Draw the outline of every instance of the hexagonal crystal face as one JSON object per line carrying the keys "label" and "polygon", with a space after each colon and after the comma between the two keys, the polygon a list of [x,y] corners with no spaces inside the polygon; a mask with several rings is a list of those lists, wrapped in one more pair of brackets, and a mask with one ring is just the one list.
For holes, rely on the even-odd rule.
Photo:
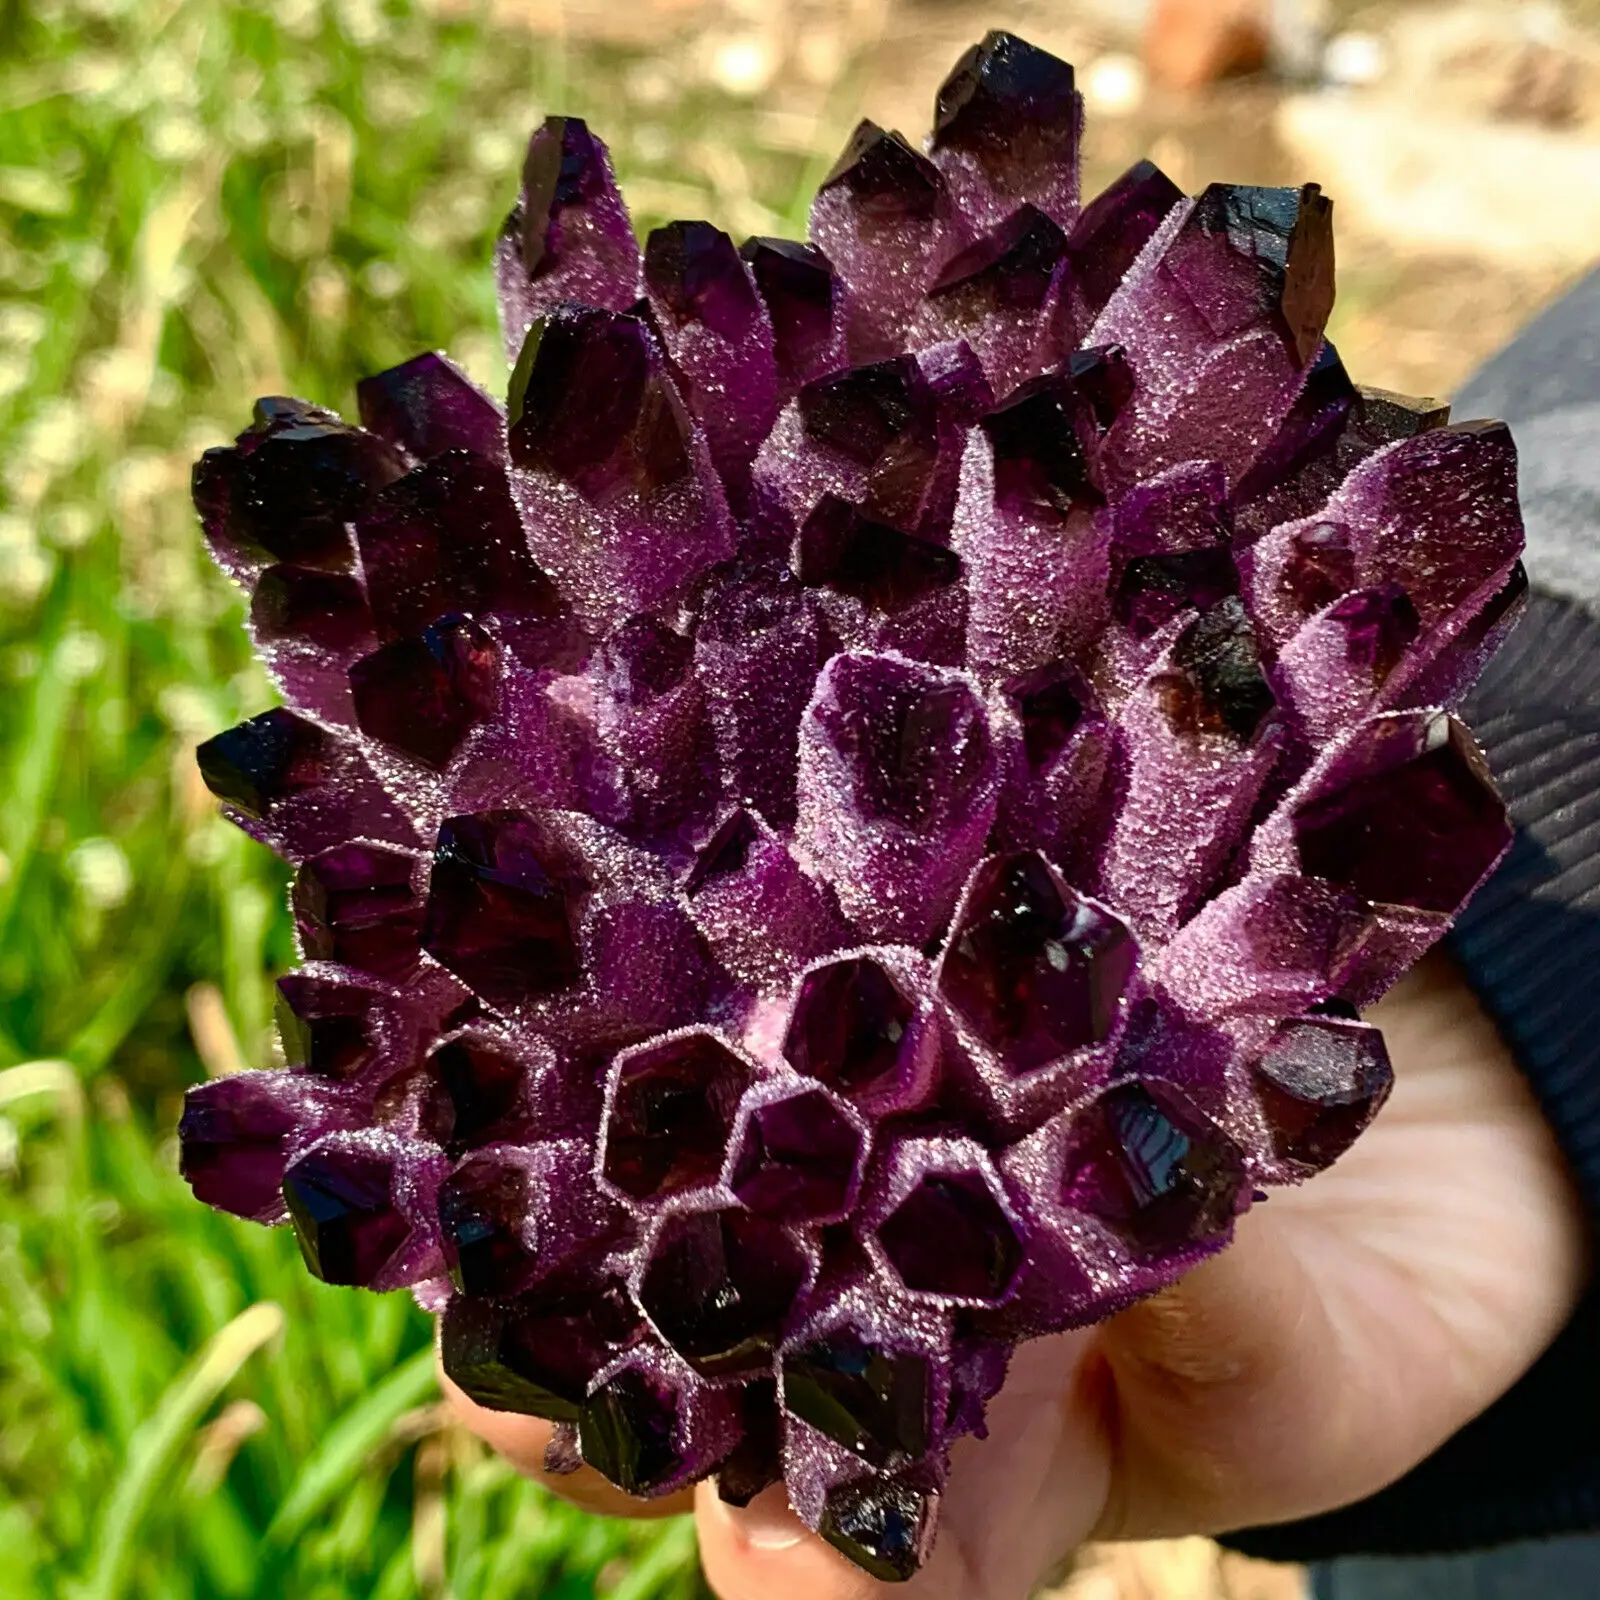
{"label": "hexagonal crystal face", "polygon": [[932,1527],[933,1497],[919,1487],[896,1480],[867,1477],[837,1486],[828,1492],[818,1532],[853,1562],[884,1582],[903,1582],[912,1577],[923,1559]]}
{"label": "hexagonal crystal face", "polygon": [[907,1035],[915,1014],[915,1005],[880,962],[864,955],[829,963],[810,971],[801,982],[784,1041],[784,1054],[796,1070],[832,1087],[849,1098],[891,1086],[900,1068]]}
{"label": "hexagonal crystal face", "polygon": [[719,1375],[768,1367],[785,1319],[807,1274],[807,1256],[793,1236],[773,1222],[743,1211],[730,1209],[668,1217],[651,1244],[638,1293],[639,1302],[664,1337],[701,1373]]}
{"label": "hexagonal crystal face", "polygon": [[1023,1253],[1020,1239],[986,1179],[976,1172],[933,1172],[922,1178],[877,1229],[877,1236],[892,1266],[910,1290],[993,1303],[1003,1298],[1013,1281]]}
{"label": "hexagonal crystal face", "polygon": [[960,1018],[1015,1072],[1026,1071],[1108,1038],[1137,959],[1129,929],[1117,918],[1071,891],[1036,851],[989,858],[975,872],[940,967],[939,989]]}
{"label": "hexagonal crystal face", "polygon": [[753,1075],[752,1067],[713,1035],[697,1031],[642,1046],[619,1057],[612,1100],[604,1128],[601,1173],[617,1190],[637,1201],[654,1200],[715,1182],[721,1170],[737,1104]]}
{"label": "hexagonal crystal face", "polygon": [[729,1184],[737,1198],[754,1212],[785,1222],[814,1222],[839,1218],[848,1210],[858,1184],[866,1140],[863,1129],[828,1091],[814,1087],[750,1108],[729,1163]]}

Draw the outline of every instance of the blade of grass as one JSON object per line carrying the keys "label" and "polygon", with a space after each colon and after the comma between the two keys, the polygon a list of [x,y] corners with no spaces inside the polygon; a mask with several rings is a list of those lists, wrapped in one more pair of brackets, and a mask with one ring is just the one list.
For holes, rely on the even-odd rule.
{"label": "blade of grass", "polygon": [[342,1416],[330,1429],[321,1445],[306,1462],[267,1529],[267,1539],[282,1546],[293,1540],[372,1454],[398,1418],[430,1397],[436,1382],[432,1347],[418,1352]]}
{"label": "blade of grass", "polygon": [[136,1534],[155,1494],[204,1413],[248,1358],[282,1330],[285,1320],[281,1308],[267,1301],[251,1306],[213,1336],[187,1370],[172,1385],[132,1441],[123,1473],[113,1490],[96,1537],[89,1578],[80,1591],[81,1600],[114,1600],[122,1591]]}

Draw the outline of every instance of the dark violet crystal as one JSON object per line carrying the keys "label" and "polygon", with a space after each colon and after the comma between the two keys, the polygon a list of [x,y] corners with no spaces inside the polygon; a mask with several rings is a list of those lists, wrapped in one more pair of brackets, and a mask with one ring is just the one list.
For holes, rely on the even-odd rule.
{"label": "dark violet crystal", "polygon": [[1024,748],[1029,765],[1037,771],[1045,769],[1060,755],[1093,703],[1089,687],[1075,669],[1064,663],[1053,663],[1007,682],[1004,689],[1015,709],[1023,731]]}
{"label": "dark violet crystal", "polygon": [[517,467],[547,471],[570,483],[595,505],[604,508],[628,493],[647,500],[690,473],[689,424],[670,385],[646,324],[638,317],[563,303],[531,329],[512,378],[509,436],[510,458]]}
{"label": "dark violet crystal", "polygon": [[1140,160],[1083,209],[1068,238],[1068,257],[1072,267],[1075,287],[1090,318],[1103,309],[1147,243],[1184,195],[1152,161]]}
{"label": "dark violet crystal", "polygon": [[806,385],[799,395],[799,413],[809,436],[870,467],[923,413],[925,402],[920,391],[921,380],[914,363],[905,357],[842,370]]}
{"label": "dark violet crystal", "polygon": [[736,1209],[669,1216],[651,1244],[638,1291],[639,1302],[660,1334],[699,1371],[711,1377],[768,1368],[785,1320],[806,1277],[806,1256],[793,1235],[770,1220]]}
{"label": "dark violet crystal", "polygon": [[856,128],[843,153],[822,182],[822,191],[838,186],[846,187],[862,216],[875,221],[895,221],[912,218],[931,218],[937,209],[945,186],[937,169],[899,134],[888,131],[865,119]]}
{"label": "dark violet crystal", "polygon": [[1322,781],[1294,808],[1294,834],[1303,870],[1347,888],[1365,900],[1453,914],[1508,846],[1511,832],[1482,756],[1456,719],[1440,712],[1413,712],[1369,722],[1341,752]]}
{"label": "dark violet crystal", "polygon": [[546,620],[554,631],[566,608],[532,558],[502,468],[478,455],[452,451],[426,463],[376,496],[356,525],[356,537],[378,634],[387,641],[420,634],[434,620],[451,613],[481,614],[491,611]]}
{"label": "dark violet crystal", "polygon": [[370,1286],[407,1238],[411,1228],[394,1203],[394,1158],[380,1152],[339,1147],[334,1149],[314,1148],[290,1166],[283,1179],[283,1195],[306,1264],[314,1275],[328,1283],[351,1286]]}
{"label": "dark violet crystal", "polygon": [[652,231],[647,241],[644,258],[644,280],[654,302],[680,321],[698,321],[732,342],[750,335],[760,314],[757,294],[737,249],[727,234],[705,222],[678,222]]}
{"label": "dark violet crystal", "polygon": [[892,975],[878,962],[863,955],[819,966],[801,981],[783,1047],[786,1058],[800,1072],[834,1088],[847,1097],[872,1089],[897,1072],[916,1008]]}
{"label": "dark violet crystal", "polygon": [[1209,613],[1238,592],[1239,578],[1231,551],[1221,545],[1169,553],[1135,556],[1125,563],[1113,602],[1113,614],[1138,638],[1149,637],[1182,611],[1196,609]]}
{"label": "dark violet crystal", "polygon": [[714,1182],[722,1166],[735,1108],[752,1075],[750,1067],[712,1034],[696,1032],[668,1038],[628,1056],[619,1067],[605,1129],[602,1175],[619,1190],[636,1199],[661,1197]]}
{"label": "dark violet crystal", "polygon": [[373,618],[362,585],[350,575],[278,563],[262,573],[251,602],[251,622],[256,638],[262,642],[300,641],[335,655],[345,655],[371,648],[374,643]]}
{"label": "dark violet crystal", "polygon": [[438,1206],[446,1260],[454,1285],[466,1294],[481,1296],[511,1295],[526,1285],[532,1274],[534,1262],[522,1222],[529,1208],[528,1175],[523,1167],[485,1155],[462,1162],[439,1189]]}
{"label": "dark violet crystal", "polygon": [[753,1380],[745,1385],[741,1397],[742,1432],[739,1443],[717,1469],[718,1497],[727,1504],[746,1506],[765,1488],[782,1479],[782,1417],[778,1406],[775,1381],[769,1377]]}
{"label": "dark violet crystal", "polygon": [[1243,1158],[1235,1145],[1175,1090],[1155,1082],[1130,1081],[1110,1087],[1073,1125],[1062,1174],[1062,1200],[1070,1207],[1098,1217],[1141,1251],[1177,1250],[1212,1239],[1230,1227],[1244,1182]]}
{"label": "dark violet crystal", "polygon": [[1392,1086],[1393,1074],[1382,1032],[1359,1021],[1309,1015],[1283,1022],[1254,1064],[1255,1088],[1272,1137],[1274,1154],[1301,1169],[1320,1172],[1348,1149],[1383,1104]]}
{"label": "dark violet crystal", "polygon": [[908,1289],[987,1302],[1001,1300],[1014,1279],[1022,1257],[1022,1242],[982,1176],[968,1173],[935,1173],[924,1178],[879,1226],[876,1233],[888,1259]]}
{"label": "dark violet crystal", "polygon": [[1332,605],[1327,615],[1345,631],[1349,660],[1370,673],[1375,684],[1383,684],[1421,632],[1420,620],[1410,598],[1398,584],[1391,583],[1352,593]]}
{"label": "dark violet crystal", "polygon": [[447,1098],[450,1106],[449,1139],[456,1145],[482,1142],[516,1110],[526,1075],[524,1066],[504,1050],[468,1037],[441,1042],[430,1055],[427,1063]]}
{"label": "dark violet crystal", "polygon": [[980,706],[966,684],[931,678],[911,665],[884,657],[847,661],[839,674],[840,709],[824,718],[824,725],[853,772],[855,802],[867,818],[886,818],[913,830],[925,830],[960,806],[981,779],[990,757],[990,742]]}
{"label": "dark violet crystal", "polygon": [[986,1046],[998,1052],[1012,1072],[1028,1071],[1082,1048],[1103,1042],[1109,1035],[1137,959],[1133,940],[1124,923],[1067,888],[1037,851],[992,857],[976,873],[947,944],[938,987],[949,1005]]}
{"label": "dark violet crystal", "polygon": [[593,1372],[637,1339],[640,1329],[638,1316],[618,1290],[602,1286],[586,1297],[547,1298],[537,1292],[507,1301],[453,1298],[442,1320],[440,1347],[445,1373],[475,1401],[492,1409],[518,1412],[562,1422],[576,1422]]}
{"label": "dark violet crystal", "polygon": [[302,948],[308,958],[335,960],[398,982],[416,967],[423,910],[413,887],[417,857],[377,845],[353,843],[333,848],[306,862],[295,879],[293,907]]}
{"label": "dark violet crystal", "polygon": [[458,615],[442,618],[416,638],[396,640],[351,667],[350,679],[357,720],[362,732],[437,769],[445,766],[468,733],[498,709],[500,654],[494,639],[474,620]]}
{"label": "dark violet crystal", "polygon": [[579,1435],[584,1460],[628,1494],[646,1493],[678,1470],[683,1460],[676,1442],[679,1404],[677,1396],[666,1386],[651,1380],[644,1372],[632,1367],[623,1370],[587,1398],[578,1417]]}
{"label": "dark violet crystal", "polygon": [[961,571],[960,559],[949,549],[864,517],[854,506],[832,495],[824,497],[804,524],[796,544],[796,574],[806,585],[823,585],[852,596],[877,611],[897,611],[957,582]]}
{"label": "dark violet crystal", "polygon": [[451,450],[467,450],[492,460],[503,453],[504,420],[495,404],[453,363],[440,354],[428,352],[357,384],[357,399],[363,426],[418,460],[427,460]]}
{"label": "dark violet crystal", "polygon": [[998,311],[1027,314],[1041,307],[1065,248],[1065,234],[1046,214],[1026,203],[990,231],[949,259],[928,291],[930,297],[982,296],[987,305]]}
{"label": "dark violet crystal", "polygon": [[568,988],[579,976],[580,958],[573,926],[574,899],[586,886],[576,869],[527,814],[514,810],[453,817],[441,826],[431,874],[422,944],[436,959],[496,1003],[509,1004]]}
{"label": "dark violet crystal", "polygon": [[834,327],[835,278],[826,257],[816,246],[767,237],[753,237],[742,246],[741,255],[750,268],[773,325],[778,360],[786,370],[802,372],[827,349]]}
{"label": "dark violet crystal", "polygon": [[738,1200],[756,1214],[795,1224],[845,1215],[859,1179],[865,1142],[862,1130],[824,1089],[812,1088],[752,1108],[730,1162],[729,1184]]}
{"label": "dark violet crystal", "polygon": [[277,801],[326,783],[332,765],[328,737],[317,725],[287,709],[277,707],[203,742],[196,753],[201,772],[212,794],[250,816],[260,818]]}
{"label": "dark violet crystal", "polygon": [[1008,32],[992,31],[962,56],[937,93],[933,135],[934,147],[967,150],[1001,172],[1010,163],[1050,161],[1075,164],[1080,120],[1072,66]]}
{"label": "dark violet crystal", "polygon": [[925,1556],[933,1522],[933,1497],[926,1491],[894,1479],[866,1477],[836,1487],[828,1493],[818,1530],[826,1541],[871,1575],[887,1583],[904,1582],[914,1575]]}
{"label": "dark violet crystal", "polygon": [[914,1352],[885,1353],[846,1327],[785,1354],[781,1362],[783,1400],[789,1412],[876,1467],[921,1456],[929,1443],[929,1378],[927,1357]]}
{"label": "dark violet crystal", "polygon": [[994,452],[997,498],[1012,505],[1068,511],[1077,503],[1099,500],[1091,407],[1069,377],[1048,374],[1023,385],[981,423]]}
{"label": "dark violet crystal", "polygon": [[581,118],[554,116],[547,119],[528,147],[523,173],[524,210],[522,240],[522,259],[529,274],[536,274],[545,266],[547,255],[560,244],[556,235],[563,210],[582,206],[602,193],[608,182],[602,148]]}
{"label": "dark violet crystal", "polygon": [[279,980],[276,1010],[279,1033],[288,1065],[305,1068],[332,1079],[355,1079],[378,1060],[380,1025],[374,1012],[372,992],[362,986],[337,984],[302,972],[291,972]]}

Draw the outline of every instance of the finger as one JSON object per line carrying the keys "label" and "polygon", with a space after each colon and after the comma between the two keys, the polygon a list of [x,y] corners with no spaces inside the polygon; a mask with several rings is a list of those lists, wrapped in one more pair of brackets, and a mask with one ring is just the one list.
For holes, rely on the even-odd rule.
{"label": "finger", "polygon": [[[713,1482],[698,1485],[696,1509],[701,1561],[708,1582],[719,1600],[880,1600],[890,1589],[859,1569],[803,1525],[788,1507],[783,1484],[775,1484],[744,1508],[731,1507],[720,1499]],[[901,1594],[909,1594],[906,1586],[897,1586]]]}
{"label": "finger", "polygon": [[681,1514],[691,1510],[694,1498],[690,1489],[654,1501],[630,1498],[588,1466],[568,1474],[551,1474],[544,1469],[545,1452],[553,1430],[549,1421],[514,1413],[493,1410],[476,1404],[440,1370],[440,1386],[457,1419],[509,1461],[518,1470],[581,1509],[601,1515],[652,1518]]}

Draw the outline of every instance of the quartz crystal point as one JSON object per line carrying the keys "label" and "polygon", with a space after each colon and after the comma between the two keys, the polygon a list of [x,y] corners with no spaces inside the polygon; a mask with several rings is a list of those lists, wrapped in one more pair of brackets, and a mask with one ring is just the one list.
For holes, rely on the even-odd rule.
{"label": "quartz crystal point", "polygon": [[494,259],[511,381],[503,407],[440,354],[423,354],[358,386],[359,425],[302,399],[264,399],[239,439],[198,463],[193,495],[214,558],[249,594],[249,632],[285,702],[200,745],[200,771],[232,820],[290,860],[300,965],[278,983],[285,1066],[194,1088],[181,1123],[182,1170],[202,1201],[295,1232],[310,1271],[332,1283],[411,1291],[440,1318],[444,1369],[479,1404],[551,1420],[550,1471],[592,1466],[630,1494],[667,1495],[709,1475],[736,1505],[780,1481],[800,1517],[876,1579],[908,1579],[932,1550],[954,1440],[978,1434],[1017,1341],[1099,1321],[1217,1252],[1264,1187],[1313,1178],[1379,1114],[1393,1077],[1381,1033],[1358,1017],[1447,927],[1507,847],[1510,827],[1479,750],[1453,713],[1527,592],[1508,430],[1354,383],[1323,334],[1334,286],[1330,201],[1318,189],[1215,186],[1192,198],[1143,161],[1095,197],[1078,192],[1082,107],[1069,66],[1008,33],[990,33],[940,87],[924,144],[863,122],[815,196],[808,240],[734,239],[702,219],[635,237],[604,144],[575,117],[536,130]]}

